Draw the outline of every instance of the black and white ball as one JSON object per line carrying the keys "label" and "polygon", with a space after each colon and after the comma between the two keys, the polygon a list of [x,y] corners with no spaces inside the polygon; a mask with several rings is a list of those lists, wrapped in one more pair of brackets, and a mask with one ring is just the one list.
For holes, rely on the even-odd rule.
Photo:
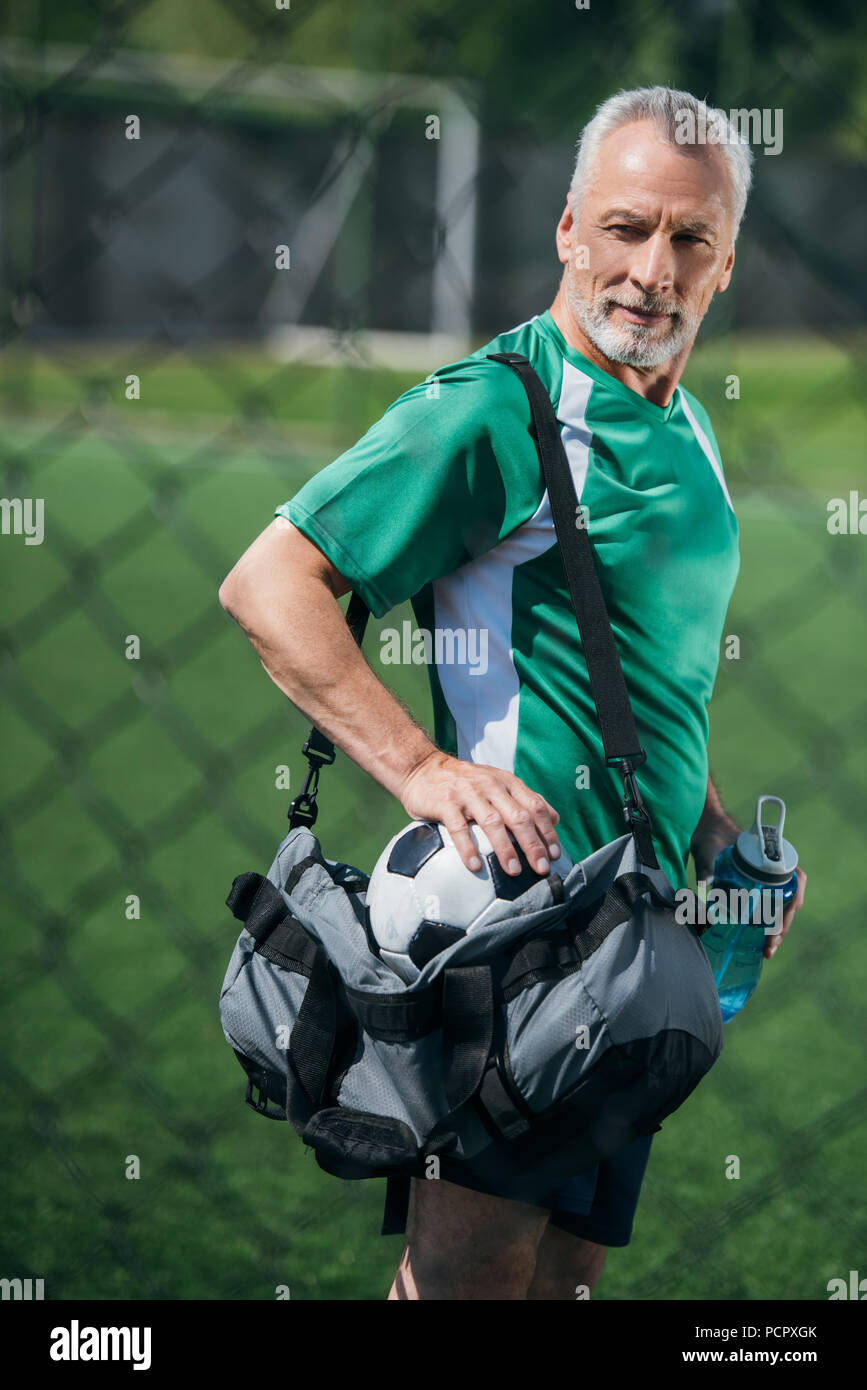
{"label": "black and white ball", "polygon": [[505,873],[484,832],[474,822],[469,826],[482,862],[482,869],[473,872],[465,865],[444,824],[415,821],[392,838],[377,861],[370,878],[366,899],[371,934],[382,958],[406,984],[415,981],[424,965],[435,955],[497,913],[503,902],[513,901],[546,875],[537,875],[516,843],[514,848],[522,868],[519,876]]}

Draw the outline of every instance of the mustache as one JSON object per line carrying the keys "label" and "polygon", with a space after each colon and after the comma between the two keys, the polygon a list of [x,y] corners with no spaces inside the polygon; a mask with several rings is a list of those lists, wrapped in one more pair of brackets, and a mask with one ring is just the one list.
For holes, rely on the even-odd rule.
{"label": "mustache", "polygon": [[635,313],[648,314],[667,314],[671,318],[682,318],[682,313],[680,304],[672,304],[671,300],[659,295],[641,295],[634,297],[626,297],[610,295],[606,297],[606,309],[613,309],[614,304],[620,304],[621,309],[633,309]]}
{"label": "mustache", "polygon": [[670,299],[651,295],[639,296],[636,300],[627,298],[608,296],[605,302],[608,313],[616,304],[630,310],[654,315],[659,314],[664,314],[678,321],[682,316],[680,307],[672,304]]}

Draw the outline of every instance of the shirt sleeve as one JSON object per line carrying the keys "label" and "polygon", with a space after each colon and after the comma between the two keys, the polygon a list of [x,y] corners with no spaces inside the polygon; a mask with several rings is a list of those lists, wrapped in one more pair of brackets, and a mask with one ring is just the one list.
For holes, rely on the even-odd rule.
{"label": "shirt sleeve", "polygon": [[427,583],[448,574],[490,549],[532,514],[541,498],[541,472],[530,432],[529,406],[522,385],[508,368],[469,359],[446,368],[401,395],[355,445],[309,480],[291,500],[276,508],[325,554],[377,617],[417,593]]}

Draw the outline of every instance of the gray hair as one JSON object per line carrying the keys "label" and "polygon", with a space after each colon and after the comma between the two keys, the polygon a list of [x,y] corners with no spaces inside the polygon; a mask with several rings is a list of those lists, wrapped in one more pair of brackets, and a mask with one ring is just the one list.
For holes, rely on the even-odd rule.
{"label": "gray hair", "polygon": [[727,163],[734,205],[734,239],[738,233],[751,184],[753,155],[748,143],[722,111],[709,106],[690,93],[662,86],[654,86],[620,91],[602,103],[584,128],[579,139],[576,162],[570,188],[570,206],[575,217],[582,197],[594,173],[601,143],[612,132],[629,123],[642,120],[652,121],[667,141],[687,149],[695,140],[688,137],[689,130],[714,132],[707,143],[719,144]]}

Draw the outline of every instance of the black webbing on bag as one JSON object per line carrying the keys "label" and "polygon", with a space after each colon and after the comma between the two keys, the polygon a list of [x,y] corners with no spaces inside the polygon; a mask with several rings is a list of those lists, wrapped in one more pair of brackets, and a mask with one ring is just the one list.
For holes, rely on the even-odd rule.
{"label": "black webbing on bag", "polygon": [[395,993],[372,993],[344,985],[348,1005],[363,1031],[379,1041],[399,1043],[412,1041],[427,1034],[439,1023],[441,1015],[442,979],[438,976],[430,985],[418,990]]}
{"label": "black webbing on bag", "polygon": [[479,1099],[483,1112],[493,1124],[499,1137],[509,1143],[522,1138],[530,1131],[530,1117],[522,1113],[520,1096],[507,1086],[501,1073],[499,1065],[493,1065],[486,1071],[479,1095]]}
{"label": "black webbing on bag", "polygon": [[581,968],[582,961],[571,939],[561,929],[551,935],[537,937],[529,941],[516,952],[499,986],[503,1002],[508,1003],[525,989],[543,980],[552,978],[561,979]]}
{"label": "black webbing on bag", "polygon": [[256,943],[255,950],[266,958],[307,978],[308,985],[290,1036],[291,1066],[313,1110],[321,1103],[329,1075],[337,1028],[337,1003],[325,951],[287,911],[282,895],[269,879],[253,872],[236,876],[226,901],[234,916],[242,921]]}
{"label": "black webbing on bag", "polygon": [[615,928],[630,919],[640,898],[648,893],[655,904],[669,908],[644,874],[627,873],[616,879],[600,902],[592,904],[588,908],[571,913],[565,921],[582,964],[592,955]]}
{"label": "black webbing on bag", "polygon": [[317,866],[321,868],[325,868],[323,860],[314,856],[306,856],[296,863],[289,872],[282,889],[287,895],[291,894],[303,875],[310,867]]}
{"label": "black webbing on bag", "polygon": [[317,948],[313,961],[307,988],[290,1035],[287,1060],[301,1085],[314,1111],[322,1105],[326,1087],[329,1080],[338,1024],[337,1013],[337,1001],[325,949]]}
{"label": "black webbing on bag", "polygon": [[648,867],[659,868],[652,841],[650,820],[634,779],[634,769],[645,761],[646,753],[641,749],[623,674],[595,565],[591,546],[562,441],[559,424],[545,386],[525,355],[518,353],[487,354],[488,359],[511,367],[522,382],[530,403],[533,431],[547,490],[564,570],[585,656],[591,688],[603,742],[606,764],[617,767],[624,781],[624,817],[633,834],[639,858]]}
{"label": "black webbing on bag", "polygon": [[629,920],[639,899],[648,893],[654,905],[669,909],[670,905],[659,895],[646,875],[628,872],[616,879],[604,895],[581,908],[573,908],[564,921],[565,931],[561,928],[550,934],[536,937],[525,943],[513,956],[508,969],[498,985],[503,1002],[508,1003],[525,989],[545,979],[561,979],[578,970],[616,927]]}
{"label": "black webbing on bag", "polygon": [[487,965],[445,968],[442,998],[442,1029],[447,1058],[446,1090],[450,1111],[454,1112],[474,1094],[481,1081],[493,1042],[494,1024],[494,997],[491,970]]}
{"label": "black webbing on bag", "polygon": [[236,877],[226,901],[234,916],[243,923],[255,942],[255,951],[283,968],[310,978],[316,953],[321,947],[287,910],[283,897],[270,880],[258,874],[250,872]]}
{"label": "black webbing on bag", "polygon": [[387,1180],[383,1221],[381,1227],[381,1235],[399,1234],[405,1232],[408,1218],[409,1201],[411,1192],[410,1177],[406,1176],[392,1175]]}

